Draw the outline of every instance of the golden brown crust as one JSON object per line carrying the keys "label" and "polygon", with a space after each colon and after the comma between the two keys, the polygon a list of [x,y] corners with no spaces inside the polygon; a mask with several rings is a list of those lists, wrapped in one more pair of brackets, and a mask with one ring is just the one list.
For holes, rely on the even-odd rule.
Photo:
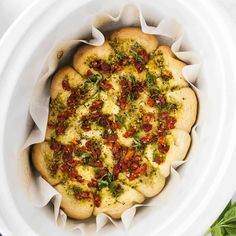
{"label": "golden brown crust", "polygon": [[165,46],[159,46],[156,53],[161,52],[163,55],[164,60],[165,64],[170,72],[172,73],[173,77],[174,78],[170,80],[170,87],[179,87],[179,88],[188,86],[188,84],[186,80],[184,78],[182,72],[183,68],[187,65],[185,63],[177,59],[169,47]]}
{"label": "golden brown crust", "polygon": [[62,196],[62,198],[61,207],[66,214],[70,217],[76,219],[84,219],[88,218],[92,215],[94,207],[94,204],[92,199],[87,199],[79,200],[74,197],[74,195],[71,195],[67,193],[66,187],[61,184],[57,185],[56,184],[55,188]]}
{"label": "golden brown crust", "polygon": [[175,125],[176,128],[186,130],[184,131],[190,132],[192,127],[196,120],[197,112],[197,100],[196,96],[194,92],[191,88],[187,87],[167,93],[167,101],[172,101],[177,102],[180,106],[180,110],[177,115],[177,121]]}
{"label": "golden brown crust", "polygon": [[59,183],[60,181],[57,179],[52,177],[49,170],[48,171],[47,160],[44,158],[52,159],[53,157],[53,153],[49,146],[50,145],[46,142],[42,142],[44,143],[39,143],[34,145],[32,151],[32,161],[34,166],[41,175],[46,181],[52,185],[55,185]]}
{"label": "golden brown crust", "polygon": [[142,203],[145,199],[145,198],[142,194],[128,186],[129,185],[121,185],[124,190],[124,191],[119,197],[115,198],[113,197],[108,188],[102,190],[101,194],[102,198],[101,203],[99,207],[95,207],[94,210],[93,214],[96,215],[103,213],[110,215],[111,217],[115,219],[119,219],[124,211],[128,209],[134,205],[136,203]]}
{"label": "golden brown crust", "polygon": [[165,185],[165,178],[157,169],[153,174],[147,177],[148,176],[146,176],[142,178],[142,182],[138,182],[137,180],[137,185],[136,190],[137,190],[141,193],[146,197],[152,197],[156,195],[161,192]]}
{"label": "golden brown crust", "polygon": [[52,80],[51,87],[51,98],[54,99],[58,96],[59,92],[60,93],[66,92],[65,91],[62,86],[62,81],[69,78],[69,82],[72,87],[76,87],[81,84],[84,80],[73,68],[69,66],[64,66],[66,67],[62,67],[54,76]]}
{"label": "golden brown crust", "polygon": [[142,31],[140,28],[130,27],[126,27],[128,28],[123,28],[119,30],[113,32],[111,36],[111,40],[117,39],[122,40],[127,40],[125,39],[133,40],[141,45],[147,52],[148,53],[154,52],[158,46],[158,41],[156,36],[144,33]]}
{"label": "golden brown crust", "polygon": [[184,160],[189,149],[191,142],[191,138],[188,132],[178,129],[173,129],[167,137],[168,140],[170,144],[170,148],[166,156],[165,162],[159,165],[159,168],[162,175],[166,177],[169,176],[170,172],[170,168],[176,161],[180,161]]}
{"label": "golden brown crust", "polygon": [[99,59],[108,60],[109,57],[113,52],[114,54],[113,50],[107,41],[105,41],[105,42],[103,45],[99,46],[83,45],[85,46],[80,47],[74,56],[73,62],[73,66],[77,72],[78,71],[81,75],[86,75],[88,70],[94,71],[89,67],[89,63],[88,58],[94,58]]}

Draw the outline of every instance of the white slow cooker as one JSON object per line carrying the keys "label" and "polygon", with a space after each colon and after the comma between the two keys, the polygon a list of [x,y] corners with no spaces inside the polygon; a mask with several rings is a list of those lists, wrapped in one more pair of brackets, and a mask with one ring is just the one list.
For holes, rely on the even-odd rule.
{"label": "white slow cooker", "polygon": [[[125,232],[109,225],[95,235],[132,235],[139,236],[143,235],[154,236],[201,236],[218,216],[232,196],[236,188],[236,157],[235,143],[236,123],[236,73],[235,60],[236,50],[233,40],[232,24],[225,14],[218,9],[214,2],[202,0],[195,1],[191,0],[157,0],[153,1],[133,0],[146,8],[146,14],[150,11],[156,11],[158,20],[165,16],[171,16],[184,26],[185,32],[184,47],[200,53],[203,62],[197,85],[200,91],[205,95],[203,121],[197,131],[199,135],[189,154],[191,158],[179,171],[181,178],[177,196],[171,200],[157,213],[150,207],[137,214],[129,230]],[[36,236],[55,235],[59,236],[82,235],[79,231],[69,232],[57,226],[53,221],[51,207],[35,208],[29,201],[22,188],[22,184],[18,174],[17,160],[19,152],[32,127],[26,127],[27,122],[30,118],[28,112],[32,89],[41,72],[42,66],[52,46],[58,41],[73,37],[86,25],[86,17],[108,7],[115,8],[117,2],[109,0],[48,0],[37,2],[32,6],[15,22],[2,39],[0,43],[0,181],[1,190],[0,199],[0,231],[5,236]],[[125,0],[120,0],[118,4],[129,2]]]}

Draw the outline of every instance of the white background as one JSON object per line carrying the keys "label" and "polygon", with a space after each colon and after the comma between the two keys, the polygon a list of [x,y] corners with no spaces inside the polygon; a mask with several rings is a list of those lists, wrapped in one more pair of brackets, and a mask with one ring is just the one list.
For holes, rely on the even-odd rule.
{"label": "white background", "polygon": [[[0,40],[4,33],[8,28],[14,21],[28,6],[34,2],[34,0],[0,0]],[[236,0],[212,0],[214,1],[227,11],[227,12],[231,18],[233,18],[236,27]],[[42,1],[47,1],[45,0],[39,0]]]}

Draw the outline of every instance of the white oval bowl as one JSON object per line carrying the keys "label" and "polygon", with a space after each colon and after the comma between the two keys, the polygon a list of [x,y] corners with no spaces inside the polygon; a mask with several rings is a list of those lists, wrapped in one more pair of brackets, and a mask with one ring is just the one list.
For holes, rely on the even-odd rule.
{"label": "white oval bowl", "polygon": [[[202,105],[206,108],[203,122],[198,131],[200,135],[192,147],[186,164],[179,169],[182,179],[178,187],[178,195],[171,199],[166,206],[159,206],[161,210],[157,214],[153,208],[146,208],[139,212],[126,235],[193,236],[202,235],[207,228],[219,214],[232,196],[235,190],[235,184],[232,180],[236,177],[235,167],[236,165],[234,137],[236,127],[234,122],[236,109],[234,102],[236,98],[236,70],[234,64],[235,46],[232,39],[231,23],[223,13],[218,10],[214,4],[207,3],[203,0],[197,1],[170,1],[158,0],[148,3],[143,0],[137,0],[144,8],[144,16],[149,10],[157,12],[157,18],[160,19],[164,16],[171,16],[184,26],[186,36],[184,42],[185,48],[200,52],[203,59],[203,63],[198,82],[199,89],[206,95],[207,99]],[[0,45],[0,105],[1,109],[0,118],[0,178],[2,190],[0,196],[0,227],[4,235],[27,235],[34,236],[55,235],[59,236],[70,235],[78,235],[78,232],[68,232],[56,226],[52,220],[52,210],[48,207],[39,209],[32,206],[22,190],[22,185],[18,176],[17,160],[18,154],[31,128],[25,126],[29,118],[28,111],[32,88],[41,71],[42,66],[48,53],[55,42],[54,37],[60,40],[74,37],[84,27],[90,23],[86,21],[86,14],[95,14],[99,10],[109,6],[115,8],[116,3],[108,0],[101,1],[95,0],[90,1],[80,0],[49,0],[38,2],[28,9],[14,24],[2,39]],[[96,235],[124,235],[122,231],[109,226]],[[58,28],[62,33],[58,36]],[[63,29],[67,32],[65,36]],[[128,2],[124,0],[119,2]]]}

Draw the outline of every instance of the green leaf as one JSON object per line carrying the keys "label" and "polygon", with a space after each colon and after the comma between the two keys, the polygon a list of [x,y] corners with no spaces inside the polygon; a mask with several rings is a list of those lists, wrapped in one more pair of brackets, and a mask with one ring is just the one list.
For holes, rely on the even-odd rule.
{"label": "green leaf", "polygon": [[221,220],[222,220],[226,212],[230,209],[232,205],[231,200],[227,205],[223,211],[217,219],[212,225],[211,228],[215,225]]}
{"label": "green leaf", "polygon": [[206,234],[206,236],[208,232],[211,232],[212,236],[236,236],[236,206],[235,202],[233,205],[230,201],[224,210],[218,218],[212,225],[211,227]]}
{"label": "green leaf", "polygon": [[229,225],[225,227],[225,232],[226,230],[227,235],[234,236],[236,235],[236,224],[232,225]]}
{"label": "green leaf", "polygon": [[224,236],[224,232],[222,228],[218,226],[216,227],[212,230],[212,236]]}
{"label": "green leaf", "polygon": [[231,208],[225,213],[223,222],[221,223],[231,223],[229,222],[234,221],[235,223],[236,219],[236,206],[231,206]]}

